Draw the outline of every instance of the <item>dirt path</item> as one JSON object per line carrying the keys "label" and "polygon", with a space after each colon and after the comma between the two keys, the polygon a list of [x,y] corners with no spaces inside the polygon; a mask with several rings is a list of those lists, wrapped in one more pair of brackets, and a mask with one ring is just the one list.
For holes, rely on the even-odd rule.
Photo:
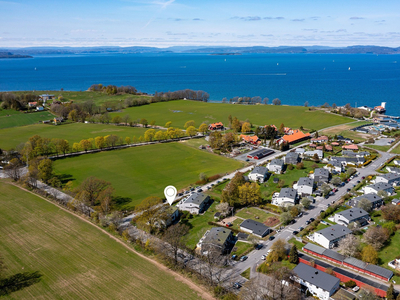
{"label": "dirt path", "polygon": [[161,270],[166,272],[173,276],[176,280],[186,284],[193,290],[197,292],[198,296],[204,299],[209,300],[215,300],[215,298],[207,291],[196,285],[196,284],[185,277],[171,270],[162,264],[138,252],[122,241],[108,232],[92,223],[85,218],[79,215],[73,213],[67,209],[43,197],[32,192],[13,183],[9,183],[19,188],[20,189],[39,197],[48,202],[58,207],[68,213],[72,215],[89,224],[102,232],[110,237],[130,251],[157,266]]}

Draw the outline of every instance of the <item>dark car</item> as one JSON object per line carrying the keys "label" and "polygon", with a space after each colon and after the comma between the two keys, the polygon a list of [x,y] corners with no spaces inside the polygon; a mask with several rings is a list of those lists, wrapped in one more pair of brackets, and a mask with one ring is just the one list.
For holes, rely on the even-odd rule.
{"label": "dark car", "polygon": [[240,289],[242,285],[238,282],[235,282],[233,285],[234,288],[239,289]]}
{"label": "dark car", "polygon": [[310,221],[308,220],[304,223],[307,225],[311,224],[310,223]]}
{"label": "dark car", "polygon": [[301,231],[305,228],[301,227],[299,227],[298,231],[300,232]]}
{"label": "dark car", "polygon": [[204,190],[201,189],[198,189],[197,192],[200,193]]}
{"label": "dark car", "polygon": [[275,237],[274,236],[270,236],[269,239],[271,241],[275,239]]}
{"label": "dark car", "polygon": [[312,222],[316,220],[314,218],[310,218],[309,221]]}
{"label": "dark car", "polygon": [[253,247],[257,250],[259,250],[263,248],[263,245],[261,244],[257,244]]}
{"label": "dark car", "polygon": [[238,259],[237,258],[237,255],[232,255],[231,259],[234,260]]}
{"label": "dark car", "polygon": [[291,224],[297,223],[296,222],[296,220],[292,220],[288,223]]}
{"label": "dark car", "polygon": [[347,192],[350,192],[352,190],[349,188],[348,187]]}
{"label": "dark car", "polygon": [[292,231],[294,232],[291,234],[296,235],[300,232],[296,231]]}
{"label": "dark car", "polygon": [[321,210],[320,213],[326,212],[325,211],[325,210]]}
{"label": "dark car", "polygon": [[248,257],[245,255],[241,257],[240,256],[240,261],[242,261],[242,262],[246,260],[247,260]]}
{"label": "dark car", "polygon": [[363,181],[365,178],[365,176],[362,176]]}
{"label": "dark car", "polygon": [[327,199],[331,196],[329,194],[325,196],[325,199]]}

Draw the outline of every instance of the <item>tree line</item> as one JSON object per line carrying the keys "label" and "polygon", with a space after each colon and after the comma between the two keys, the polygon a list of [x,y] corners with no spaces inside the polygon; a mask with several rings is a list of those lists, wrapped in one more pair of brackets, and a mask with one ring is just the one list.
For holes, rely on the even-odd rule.
{"label": "tree line", "polygon": [[[261,96],[250,97],[246,96],[240,97],[241,96],[237,96],[233,97],[228,100],[225,96],[222,100],[222,103],[227,103],[234,104],[232,103],[239,104],[263,104],[267,105],[268,104],[270,99],[266,97],[264,98],[259,97]],[[281,101],[279,98],[275,98],[271,101],[273,105],[281,105]]]}

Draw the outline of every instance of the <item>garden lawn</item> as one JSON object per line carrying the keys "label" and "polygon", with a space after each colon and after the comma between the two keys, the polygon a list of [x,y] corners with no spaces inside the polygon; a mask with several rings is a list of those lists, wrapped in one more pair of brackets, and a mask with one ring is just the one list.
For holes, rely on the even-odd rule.
{"label": "garden lawn", "polygon": [[377,150],[385,152],[386,152],[394,145],[386,145],[384,146],[378,145],[369,144],[364,146]]}
{"label": "garden lawn", "polygon": [[398,146],[394,148],[391,152],[392,153],[396,154],[400,154],[400,144],[398,145],[396,145]]}
{"label": "garden lawn", "polygon": [[232,251],[231,255],[237,255],[238,257],[239,258],[250,249],[254,249],[254,247],[252,243],[243,242],[239,241],[237,241],[234,247],[234,250],[236,247],[236,251]]}
{"label": "garden lawn", "polygon": [[388,245],[383,248],[378,252],[378,256],[380,260],[380,265],[384,267],[386,267],[388,262],[400,256],[400,231],[396,231],[394,235],[391,237],[390,242]]}
{"label": "garden lawn", "polygon": [[132,198],[118,203],[118,209],[131,209],[145,198],[151,196],[164,197],[164,188],[169,185],[173,185],[180,190],[199,180],[199,174],[204,173],[209,176],[232,171],[239,168],[243,165],[237,161],[188,147],[183,144],[176,142],[143,146],[84,155],[56,160],[54,166],[57,174],[62,174],[73,179],[75,188],[85,179],[92,176],[111,182],[117,196]]}
{"label": "garden lawn", "polygon": [[51,124],[41,124],[19,127],[0,129],[0,148],[5,149],[9,149],[17,147],[19,144],[27,142],[30,137],[37,134],[43,137],[50,138],[57,138],[69,140],[71,147],[74,142],[78,142],[83,139],[94,138],[98,136],[104,136],[112,134],[116,135],[124,139],[129,136],[132,140],[133,136],[139,138],[139,136],[144,136],[145,128],[99,124],[71,123],[56,126]]}
{"label": "garden lawn", "polygon": [[42,276],[39,282],[3,297],[2,299],[156,299],[201,299],[198,295],[186,285],[148,261],[127,249],[93,226],[62,210],[58,207],[38,197],[9,184],[0,181],[0,253],[7,268],[4,275],[8,276],[23,272],[40,272]]}
{"label": "garden lawn", "polygon": [[[0,110],[0,129],[28,125],[40,122],[44,120],[49,120],[54,118],[54,115],[46,111],[29,113],[18,112],[14,110]],[[0,136],[2,136],[1,134],[0,132]]]}
{"label": "garden lawn", "polygon": [[236,216],[246,219],[251,219],[262,223],[266,221],[269,217],[276,216],[272,214],[259,209],[254,207],[249,207],[251,208],[245,208],[236,213]]}
{"label": "garden lawn", "polygon": [[128,114],[134,119],[146,118],[148,121],[155,120],[157,125],[165,125],[167,121],[172,121],[172,126],[182,128],[187,120],[194,120],[197,128],[203,122],[210,123],[219,122],[228,123],[228,116],[236,117],[240,120],[248,120],[253,124],[260,125],[275,124],[278,128],[282,122],[287,127],[298,128],[302,126],[307,129],[320,129],[340,124],[351,122],[352,120],[348,118],[320,111],[309,111],[308,108],[297,106],[252,105],[237,105],[218,103],[206,103],[197,101],[183,100],[176,100],[178,101],[161,102],[143,106],[127,108],[120,113],[111,113],[111,116],[118,115],[122,116]]}

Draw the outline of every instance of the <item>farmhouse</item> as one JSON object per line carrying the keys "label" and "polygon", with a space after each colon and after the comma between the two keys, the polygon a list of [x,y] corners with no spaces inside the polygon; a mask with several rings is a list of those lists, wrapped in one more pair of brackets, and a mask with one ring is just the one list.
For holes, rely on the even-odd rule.
{"label": "farmhouse", "polygon": [[274,153],[274,151],[266,148],[262,148],[248,154],[247,157],[250,158],[258,160],[265,157],[270,155]]}
{"label": "farmhouse", "polygon": [[302,196],[307,196],[312,194],[313,192],[314,183],[313,179],[312,179],[308,177],[300,177],[297,184],[297,193]]}
{"label": "farmhouse", "polygon": [[234,239],[232,231],[226,228],[220,227],[214,227],[207,231],[200,241],[198,242],[197,246],[200,247],[203,254],[207,254],[208,251],[217,249],[219,251],[223,254],[225,254],[230,244],[234,243]]}
{"label": "farmhouse", "polygon": [[365,194],[372,193],[378,194],[379,191],[385,191],[389,196],[393,194],[394,193],[394,189],[392,185],[387,183],[380,182],[378,183],[377,183],[364,187],[364,192]]}
{"label": "farmhouse", "polygon": [[198,214],[204,211],[210,200],[210,198],[208,195],[201,193],[193,193],[185,200],[181,203],[179,205],[179,209],[184,211],[188,211],[192,214]]}
{"label": "farmhouse", "polygon": [[216,122],[218,123],[213,123],[209,125],[209,130],[220,130],[224,129],[223,123],[221,122]]}
{"label": "farmhouse", "polygon": [[328,300],[339,288],[340,283],[340,279],[335,277],[315,268],[303,263],[299,263],[293,270],[295,275],[293,279],[297,282],[301,284],[301,286],[307,288],[310,293],[316,297],[323,300]]}
{"label": "farmhouse", "polygon": [[285,164],[291,164],[296,165],[299,161],[299,154],[295,152],[289,152],[285,157]]}
{"label": "farmhouse", "polygon": [[351,224],[349,223],[358,222],[361,226],[365,226],[371,218],[370,217],[368,213],[364,210],[360,208],[351,208],[335,214],[333,217],[334,222],[340,225],[348,226]]}
{"label": "farmhouse", "polygon": [[344,226],[340,225],[333,225],[316,232],[310,237],[313,241],[328,249],[330,249],[337,246],[340,240],[346,237],[346,236],[352,232],[351,230]]}
{"label": "farmhouse", "polygon": [[244,231],[248,232],[256,236],[261,238],[269,234],[269,233],[273,231],[267,226],[261,223],[250,219],[245,219],[240,225],[240,229]]}
{"label": "farmhouse", "polygon": [[282,188],[278,196],[272,198],[272,204],[280,206],[295,205],[297,201],[297,192],[295,189],[291,188]]}
{"label": "farmhouse", "polygon": [[275,172],[273,173],[281,174],[283,170],[284,165],[284,161],[281,159],[274,159],[268,164],[268,168],[270,172]]}
{"label": "farmhouse", "polygon": [[386,173],[388,174],[381,175],[376,177],[375,182],[376,183],[383,182],[381,183],[386,183],[392,185],[398,185],[398,184],[400,181],[400,174],[390,173]]}
{"label": "farmhouse", "polygon": [[255,145],[257,145],[261,143],[260,139],[257,136],[253,135],[255,136],[244,135],[240,135],[240,137],[244,142],[249,143]]}
{"label": "farmhouse", "polygon": [[327,140],[329,140],[327,136],[322,136],[315,138],[311,138],[311,142],[314,143],[325,143],[329,141]]}
{"label": "farmhouse", "polygon": [[323,183],[327,183],[329,180],[329,178],[330,174],[328,170],[323,168],[316,168],[313,175],[314,182],[315,182],[319,185]]}
{"label": "farmhouse", "polygon": [[308,133],[304,134],[302,131],[298,130],[293,130],[293,133],[290,135],[285,135],[283,136],[279,139],[277,141],[278,144],[287,143],[292,144],[300,142],[306,140],[310,138],[310,134]]}
{"label": "farmhouse", "polygon": [[369,193],[361,196],[356,197],[348,201],[348,205],[354,207],[358,207],[359,203],[362,199],[366,199],[371,203],[371,207],[372,209],[379,208],[382,204],[383,206],[383,199],[375,193]]}
{"label": "farmhouse", "polygon": [[263,183],[268,176],[268,169],[265,167],[260,166],[256,166],[249,174],[248,176],[251,181],[257,181],[261,183]]}

